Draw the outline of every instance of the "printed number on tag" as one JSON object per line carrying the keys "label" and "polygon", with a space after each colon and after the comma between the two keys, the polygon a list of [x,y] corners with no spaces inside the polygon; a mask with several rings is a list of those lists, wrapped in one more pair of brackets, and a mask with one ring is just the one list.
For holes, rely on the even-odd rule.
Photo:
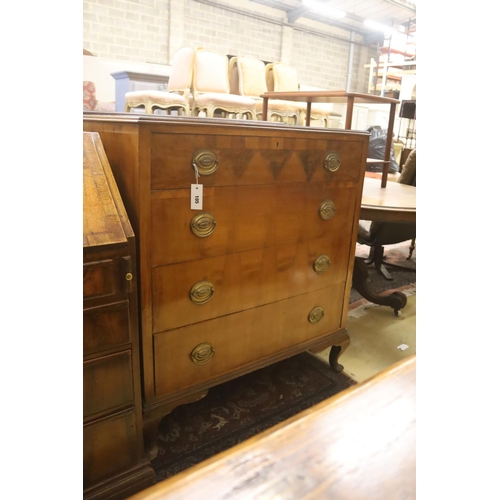
{"label": "printed number on tag", "polygon": [[191,184],[191,209],[194,210],[202,210],[203,206],[203,185],[201,184]]}

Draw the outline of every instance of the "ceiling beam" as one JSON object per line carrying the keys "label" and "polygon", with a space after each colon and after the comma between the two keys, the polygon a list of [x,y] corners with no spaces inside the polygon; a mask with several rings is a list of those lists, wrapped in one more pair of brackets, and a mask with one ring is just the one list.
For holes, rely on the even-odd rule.
{"label": "ceiling beam", "polygon": [[310,10],[310,8],[303,5],[301,6],[289,11],[286,13],[288,22],[290,23],[294,23],[295,21],[301,17]]}

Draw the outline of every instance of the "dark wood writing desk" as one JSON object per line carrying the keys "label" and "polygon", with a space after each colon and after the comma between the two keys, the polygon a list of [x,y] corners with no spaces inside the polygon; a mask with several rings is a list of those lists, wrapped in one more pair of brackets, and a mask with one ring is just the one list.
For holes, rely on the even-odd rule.
{"label": "dark wood writing desk", "polygon": [[[388,222],[416,222],[416,187],[388,181],[386,188],[381,187],[378,179],[365,176],[360,213],[360,220]],[[401,292],[394,292],[389,295],[376,295],[367,287],[368,271],[367,266],[362,258],[356,257],[353,272],[353,286],[363,297],[372,302],[381,305],[387,305],[393,308],[395,314],[407,304],[407,296]]]}
{"label": "dark wood writing desk", "polygon": [[416,356],[413,355],[362,383],[352,387],[216,456],[132,496],[129,500],[191,500],[254,499],[265,500],[279,498],[294,500],[303,499],[326,499],[345,500],[360,499],[381,500],[401,500],[416,498]]}
{"label": "dark wood writing desk", "polygon": [[[306,102],[307,105],[305,126],[310,126],[310,119],[312,103],[342,103],[347,102],[345,129],[350,130],[352,125],[352,118],[354,102],[365,103],[390,104],[390,111],[388,125],[388,131],[392,131],[394,126],[396,107],[400,101],[396,99],[361,93],[349,92],[342,90],[324,90],[319,91],[270,92],[262,94],[263,101],[262,120],[267,120],[268,104],[268,99],[278,99],[299,102]],[[386,187],[389,168],[391,147],[392,141],[386,141],[386,148],[383,163],[383,170],[381,186]]]}

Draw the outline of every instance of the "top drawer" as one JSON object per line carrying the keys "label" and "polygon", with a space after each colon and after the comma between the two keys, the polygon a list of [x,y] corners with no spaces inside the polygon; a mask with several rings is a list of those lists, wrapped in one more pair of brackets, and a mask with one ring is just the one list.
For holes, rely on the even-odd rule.
{"label": "top drawer", "polygon": [[334,139],[293,137],[276,130],[277,136],[259,135],[254,131],[250,131],[248,136],[234,135],[210,135],[154,132],[151,137],[151,190],[186,188],[195,182],[195,170],[192,163],[197,165],[200,176],[199,182],[207,186],[220,186],[270,184],[276,182],[341,181],[358,182],[362,173],[359,167],[363,150],[356,141],[351,138],[338,137]]}

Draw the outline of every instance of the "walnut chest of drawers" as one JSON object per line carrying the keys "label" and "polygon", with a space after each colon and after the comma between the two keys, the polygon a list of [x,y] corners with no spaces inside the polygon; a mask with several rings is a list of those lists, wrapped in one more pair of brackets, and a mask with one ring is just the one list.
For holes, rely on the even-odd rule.
{"label": "walnut chest of drawers", "polygon": [[[157,429],[160,419],[177,405],[200,399],[212,386],[308,349],[315,351],[332,346],[331,364],[334,369],[341,369],[336,360],[350,342],[345,326],[351,283],[368,138],[368,134],[349,131],[289,126],[266,122],[118,114],[85,113],[84,130],[99,133],[138,241],[140,311],[144,424],[150,457],[154,457]],[[191,210],[191,184],[203,185],[202,210]]]}
{"label": "walnut chest of drawers", "polygon": [[144,451],[142,417],[135,250],[135,239],[98,134],[83,132],[83,185],[84,189],[83,224],[83,483],[85,499],[122,499],[153,483],[155,476]]}

